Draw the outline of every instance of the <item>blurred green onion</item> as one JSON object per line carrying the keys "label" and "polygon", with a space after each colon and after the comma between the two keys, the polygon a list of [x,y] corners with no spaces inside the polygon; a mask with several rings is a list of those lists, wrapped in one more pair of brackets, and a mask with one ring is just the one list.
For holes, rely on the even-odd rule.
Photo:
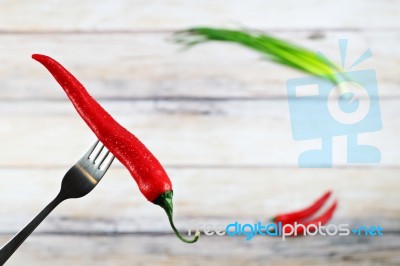
{"label": "blurred green onion", "polygon": [[340,73],[341,69],[328,59],[311,51],[299,46],[277,38],[267,35],[264,33],[225,29],[220,28],[198,27],[176,32],[173,37],[174,41],[185,45],[189,47],[210,41],[219,41],[236,43],[257,51],[265,55],[271,60],[275,62],[292,68],[297,69],[315,76],[328,80],[336,85],[348,79]]}

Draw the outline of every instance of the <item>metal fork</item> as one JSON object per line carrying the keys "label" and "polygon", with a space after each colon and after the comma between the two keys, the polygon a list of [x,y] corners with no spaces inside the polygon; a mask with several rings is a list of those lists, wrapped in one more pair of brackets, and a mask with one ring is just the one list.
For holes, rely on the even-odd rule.
{"label": "metal fork", "polygon": [[60,192],[33,220],[12,239],[0,249],[0,265],[3,265],[26,239],[48,215],[48,214],[64,200],[72,198],[79,198],[88,194],[99,182],[113,162],[114,156],[108,151],[99,158],[101,153],[104,148],[102,144],[98,150],[94,152],[100,141],[97,141],[69,170],[65,175],[62,181]]}

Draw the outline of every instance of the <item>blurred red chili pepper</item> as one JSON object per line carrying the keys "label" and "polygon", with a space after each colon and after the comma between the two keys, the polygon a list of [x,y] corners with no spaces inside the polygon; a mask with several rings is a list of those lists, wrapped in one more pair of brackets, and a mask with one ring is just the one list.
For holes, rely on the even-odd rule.
{"label": "blurred red chili pepper", "polygon": [[311,205],[308,207],[304,209],[297,211],[288,213],[280,214],[279,214],[273,218],[273,221],[277,223],[282,221],[282,224],[292,223],[301,221],[301,220],[309,217],[316,213],[325,203],[328,200],[332,193],[331,191],[328,191],[323,195]]}
{"label": "blurred red chili pepper", "polygon": [[[313,232],[316,230],[319,225],[323,225],[327,224],[332,217],[337,207],[337,201],[335,201],[330,208],[329,208],[322,214],[321,215],[303,223],[296,222],[300,226],[295,226],[294,223],[289,223],[295,227],[295,232],[290,232],[291,228],[287,227],[285,227],[285,233],[293,235],[300,236],[304,234],[304,230],[309,227],[308,231]],[[314,226],[309,226],[311,225],[316,225]]]}
{"label": "blurred red chili pepper", "polygon": [[[319,211],[332,195],[332,191],[328,191],[324,194],[310,206],[304,209],[297,211],[283,214],[279,214],[273,219],[276,224],[281,223],[284,230],[285,234],[299,236],[304,234],[305,228],[309,227],[308,231],[312,232],[320,225],[325,225],[332,217],[337,207],[337,201],[335,200],[333,204],[323,213],[316,217],[312,217]],[[283,226],[288,224],[293,225],[285,227]]]}

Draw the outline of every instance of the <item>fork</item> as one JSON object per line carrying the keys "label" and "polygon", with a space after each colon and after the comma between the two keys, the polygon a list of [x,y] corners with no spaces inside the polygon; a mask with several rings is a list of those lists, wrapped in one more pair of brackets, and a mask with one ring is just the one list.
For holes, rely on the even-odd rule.
{"label": "fork", "polygon": [[97,140],[90,148],[69,170],[65,175],[62,181],[60,191],[56,197],[27,225],[5,245],[0,249],[0,265],[3,265],[26,239],[49,214],[49,213],[63,201],[72,198],[79,198],[88,194],[100,181],[111,165],[114,159],[114,155],[109,156],[110,152],[108,151],[100,157],[100,155],[104,148],[104,144],[101,144],[95,153],[95,150],[99,143]]}

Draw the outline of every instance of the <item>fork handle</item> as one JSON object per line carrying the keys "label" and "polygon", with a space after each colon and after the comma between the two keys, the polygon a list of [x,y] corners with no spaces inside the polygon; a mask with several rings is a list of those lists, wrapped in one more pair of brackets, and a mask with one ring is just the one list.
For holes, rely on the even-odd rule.
{"label": "fork handle", "polygon": [[0,253],[0,265],[3,265],[12,255],[26,239],[37,227],[48,215],[48,214],[65,199],[59,194],[56,198],[47,205],[32,221],[28,224],[16,235],[5,245],[1,248]]}

